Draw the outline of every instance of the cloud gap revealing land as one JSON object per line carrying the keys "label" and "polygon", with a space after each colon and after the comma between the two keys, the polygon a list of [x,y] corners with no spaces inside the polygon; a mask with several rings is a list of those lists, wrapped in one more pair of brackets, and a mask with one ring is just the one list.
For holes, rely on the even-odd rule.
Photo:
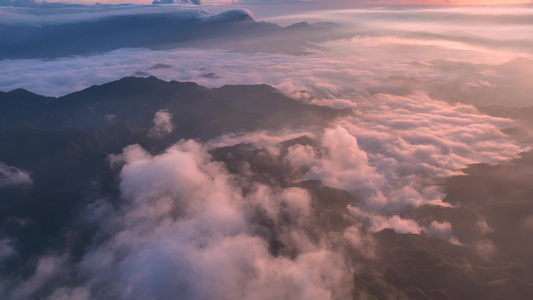
{"label": "cloud gap revealing land", "polygon": [[298,1],[150,0],[68,1],[0,0],[0,289],[0,299],[85,300],[203,300],[448,299],[533,299],[533,55],[533,5],[528,1],[370,1]]}

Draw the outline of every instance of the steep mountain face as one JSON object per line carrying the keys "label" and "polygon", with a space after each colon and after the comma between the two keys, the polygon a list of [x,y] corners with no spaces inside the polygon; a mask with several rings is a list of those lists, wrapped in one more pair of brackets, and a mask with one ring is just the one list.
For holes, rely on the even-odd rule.
{"label": "steep mountain face", "polygon": [[0,128],[5,129],[20,121],[39,118],[40,115],[44,113],[44,109],[49,105],[54,98],[41,96],[22,89],[17,89],[9,92],[0,92],[0,109],[1,113]]}

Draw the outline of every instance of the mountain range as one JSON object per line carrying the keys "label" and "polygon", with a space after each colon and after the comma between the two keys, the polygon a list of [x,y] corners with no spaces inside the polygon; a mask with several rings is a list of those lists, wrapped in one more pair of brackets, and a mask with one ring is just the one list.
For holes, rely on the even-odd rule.
{"label": "mountain range", "polygon": [[92,55],[123,48],[147,48],[157,50],[176,48],[225,49],[243,52],[261,52],[299,54],[304,54],[308,49],[317,48],[313,43],[346,37],[346,33],[321,23],[314,25],[303,22],[284,27],[263,21],[255,21],[246,10],[229,10],[217,15],[206,16],[185,12],[174,12],[143,14],[120,14],[72,23],[52,22],[42,24],[10,23],[0,24],[0,59],[17,59],[40,58],[51,59],[76,55]]}
{"label": "mountain range", "polygon": [[[18,254],[2,261],[0,268],[2,276],[29,276],[35,269],[34,262],[37,257],[61,249],[68,249],[71,259],[78,260],[87,252],[98,230],[78,220],[85,206],[94,204],[97,199],[103,199],[118,207],[123,205],[116,171],[109,164],[109,155],[118,154],[128,145],[139,144],[151,154],[158,154],[180,139],[210,140],[225,134],[288,128],[324,127],[336,118],[355,115],[352,109],[340,110],[298,102],[283,95],[268,85],[230,85],[211,89],[189,82],[168,82],[152,77],[142,78],[129,77],[56,98],[41,96],[21,89],[0,93],[0,162],[23,170],[32,176],[31,186],[0,187],[0,233],[16,241],[15,246]],[[522,299],[533,296],[533,261],[529,253],[533,242],[529,228],[520,222],[508,223],[507,216],[515,216],[520,220],[533,213],[528,180],[533,172],[533,160],[530,152],[515,160],[501,165],[471,165],[462,175],[452,176],[441,183],[447,194],[446,201],[455,207],[424,206],[406,211],[404,215],[423,223],[435,217],[452,223],[459,238],[467,244],[456,244],[423,234],[398,234],[388,228],[374,234],[378,259],[361,263],[353,253],[354,266],[363,269],[353,277],[354,299]],[[344,190],[326,186],[318,180],[293,181],[294,174],[305,172],[287,163],[288,148],[295,146],[318,148],[320,142],[311,136],[303,135],[277,144],[279,152],[275,155],[265,149],[245,143],[228,146],[216,146],[208,151],[213,160],[224,165],[229,172],[255,182],[274,186],[303,188],[312,195],[311,207],[321,231],[333,235],[343,231],[351,225],[345,217],[351,206],[359,206],[361,200]],[[276,229],[268,224],[268,218],[259,214],[255,218],[273,256],[291,255]],[[491,217],[494,230],[487,233],[498,250],[497,254],[483,256],[474,250],[480,239],[476,218],[480,213]],[[156,124],[158,112],[172,119],[173,129],[160,136],[149,134]],[[505,176],[505,182],[500,182],[501,174],[515,172],[517,176]]]}

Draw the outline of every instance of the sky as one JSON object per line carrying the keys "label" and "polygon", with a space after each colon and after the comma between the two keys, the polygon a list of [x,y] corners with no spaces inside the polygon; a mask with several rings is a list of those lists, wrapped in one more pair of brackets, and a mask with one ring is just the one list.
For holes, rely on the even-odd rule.
{"label": "sky", "polygon": [[[317,0],[313,1],[307,0],[297,1],[285,0],[201,0],[201,4],[230,5],[273,5],[282,7],[285,6],[297,5],[300,7],[326,8],[336,7],[334,8],[369,6],[392,5],[504,5],[509,4],[532,3],[528,0],[512,0],[508,1],[496,0],[334,0],[330,1],[322,0]],[[106,0],[102,1],[84,0],[69,0],[65,1],[55,0],[46,2],[59,2],[76,3],[91,4],[100,3],[119,4],[123,3],[140,4],[151,4],[153,1],[145,0]]]}

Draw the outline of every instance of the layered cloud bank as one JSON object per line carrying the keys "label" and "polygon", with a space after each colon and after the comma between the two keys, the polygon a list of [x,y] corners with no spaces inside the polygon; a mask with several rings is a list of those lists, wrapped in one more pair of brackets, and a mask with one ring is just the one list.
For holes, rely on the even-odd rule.
{"label": "layered cloud bank", "polygon": [[[357,97],[378,93],[405,95],[421,90],[435,99],[456,102],[470,103],[481,106],[502,104],[518,107],[528,106],[531,84],[527,82],[532,64],[530,54],[532,49],[528,18],[533,14],[529,8],[471,8],[460,11],[456,9],[404,11],[390,10],[353,10],[292,16],[274,19],[289,24],[305,19],[311,23],[335,19],[345,26],[333,30],[349,33],[343,36],[354,37],[319,44],[322,50],[309,49],[308,55],[295,57],[281,54],[237,53],[220,50],[176,49],[170,50],[117,49],[106,54],[41,60],[2,60],[2,66],[6,71],[0,79],[0,89],[5,91],[22,87],[41,94],[56,96],[79,90],[94,84],[100,84],[135,74],[139,76],[150,74],[166,80],[193,81],[213,88],[226,84],[247,84],[268,83],[292,96],[309,101],[328,99],[328,105],[350,102]],[[94,9],[80,15],[94,17],[111,13],[140,13],[142,6],[107,10],[100,13]],[[209,19],[209,13],[199,10],[173,8],[174,14]],[[264,39],[260,31],[253,36],[248,36],[247,40],[256,44]],[[206,43],[211,47],[230,49],[235,46],[213,42]],[[231,32],[220,32],[220,39],[233,40]],[[158,7],[147,10],[146,15],[163,14]],[[300,25],[293,36],[302,35],[305,25]],[[327,23],[315,23],[314,27],[335,26]],[[47,13],[39,19],[53,18],[54,14]],[[19,71],[23,75],[14,77],[6,75]],[[418,24],[424,24],[423,30],[413,30]],[[259,48],[242,51],[265,51],[266,48]],[[278,46],[278,51],[291,50]],[[292,37],[288,29],[286,37]],[[163,64],[166,68],[154,68]],[[16,13],[13,18],[20,19]]]}

